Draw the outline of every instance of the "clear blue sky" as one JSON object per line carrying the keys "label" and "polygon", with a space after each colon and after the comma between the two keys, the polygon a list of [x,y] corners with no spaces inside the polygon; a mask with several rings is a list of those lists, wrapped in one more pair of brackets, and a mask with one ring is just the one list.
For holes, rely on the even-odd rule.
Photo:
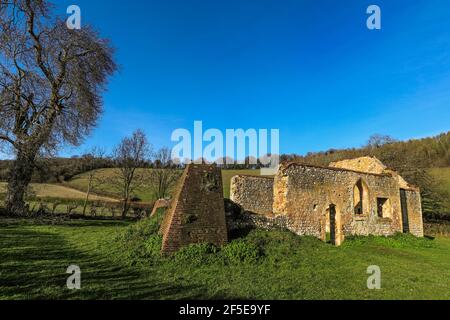
{"label": "clear blue sky", "polygon": [[[448,0],[331,1],[325,0],[296,1],[274,0],[166,0],[162,1],[120,0],[59,0],[56,10],[64,14],[69,3],[81,6],[83,22],[94,25],[104,36],[110,38],[116,50],[120,71],[111,81],[105,97],[105,112],[96,129],[81,148],[66,148],[61,155],[79,154],[91,146],[100,145],[109,148],[137,128],[144,128],[155,147],[172,146],[170,135],[175,128],[193,128],[193,120],[202,120],[205,128],[270,128],[280,129],[281,152],[302,154],[311,151],[360,146],[374,133],[388,134],[400,139],[419,138],[450,130],[450,4]],[[382,12],[382,31],[369,31],[366,27],[366,8],[371,4],[380,5]]]}

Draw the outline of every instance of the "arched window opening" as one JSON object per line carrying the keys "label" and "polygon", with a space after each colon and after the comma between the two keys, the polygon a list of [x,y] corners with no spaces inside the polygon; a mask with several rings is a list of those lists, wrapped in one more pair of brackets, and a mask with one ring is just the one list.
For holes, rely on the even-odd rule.
{"label": "arched window opening", "polygon": [[367,214],[368,212],[368,190],[367,186],[363,180],[359,179],[357,183],[355,185],[353,190],[354,202],[353,200],[354,206],[354,211],[356,215],[360,215]]}

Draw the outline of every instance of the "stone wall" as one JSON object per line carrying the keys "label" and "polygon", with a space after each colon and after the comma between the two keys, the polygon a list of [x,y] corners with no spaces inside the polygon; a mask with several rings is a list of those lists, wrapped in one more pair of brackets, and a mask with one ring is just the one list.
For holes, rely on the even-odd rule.
{"label": "stone wall", "polygon": [[227,227],[229,233],[229,237],[233,237],[233,234],[240,236],[242,232],[246,232],[249,230],[257,228],[265,230],[284,230],[288,229],[288,219],[283,216],[272,216],[274,215],[267,216],[259,214],[255,214],[247,211],[239,205],[235,203],[229,199],[225,199],[225,207]]}
{"label": "stone wall", "polygon": [[424,237],[423,222],[422,209],[420,191],[418,190],[410,189],[405,191],[406,197],[406,205],[408,224],[407,229],[408,227],[408,232],[418,237]]}
{"label": "stone wall", "polygon": [[175,194],[168,211],[162,223],[160,231],[163,235],[162,253],[169,254],[174,252],[184,246],[195,243],[209,243],[221,246],[227,242],[227,232],[222,185],[221,170],[213,166],[205,165],[196,165],[192,164],[187,166],[178,183]]}
{"label": "stone wall", "polygon": [[233,177],[231,180],[230,191],[230,199],[247,211],[258,214],[265,215],[272,215],[273,199],[273,178],[253,176],[238,175]]}
{"label": "stone wall", "polygon": [[249,229],[257,228],[265,230],[283,230],[288,229],[289,222],[286,217],[282,216],[275,217],[275,216],[270,217],[261,215],[244,212],[239,217],[233,216],[227,216],[227,227],[229,232],[232,232],[236,230]]}
{"label": "stone wall", "polygon": [[[396,179],[387,174],[375,174],[358,172],[339,168],[325,168],[291,163],[282,165],[274,181],[274,193],[275,197],[273,209],[275,215],[286,215],[290,222],[289,230],[301,235],[310,235],[324,239],[329,225],[330,212],[335,213],[336,235],[337,244],[341,243],[345,235],[390,235],[402,231],[401,208],[399,189]],[[356,184],[361,184],[363,204],[361,214],[355,214],[355,188]],[[384,200],[389,204],[384,211],[383,217],[378,217],[379,203]]]}

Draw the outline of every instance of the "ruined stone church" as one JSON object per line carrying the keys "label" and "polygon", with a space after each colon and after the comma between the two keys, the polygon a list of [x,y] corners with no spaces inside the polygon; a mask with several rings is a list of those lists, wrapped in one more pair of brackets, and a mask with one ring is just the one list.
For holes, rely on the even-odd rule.
{"label": "ruined stone church", "polygon": [[249,212],[270,217],[284,217],[290,230],[300,235],[309,235],[325,240],[328,233],[333,244],[340,245],[347,235],[392,235],[398,232],[410,233],[419,237],[423,237],[423,227],[420,190],[406,182],[399,174],[383,165],[377,158],[363,157],[332,163],[327,167],[314,166],[297,163],[285,163],[281,165],[274,179],[251,176],[237,176],[232,178],[230,199]]}
{"label": "ruined stone church", "polygon": [[[232,204],[238,207],[241,214],[257,226],[261,221],[265,225],[280,225],[299,235],[307,235],[316,237],[325,241],[329,238],[332,244],[340,245],[348,235],[371,235],[388,236],[399,232],[410,233],[419,237],[423,237],[423,227],[420,190],[416,187],[409,184],[396,172],[389,169],[376,158],[364,157],[332,163],[327,168],[297,163],[281,163],[275,178],[269,177],[238,175],[231,179],[230,198]],[[180,180],[163,221],[160,232],[163,236],[162,252],[169,254],[188,244],[197,243],[211,243],[219,246],[225,244],[235,222],[226,211],[224,204],[221,170],[215,166],[191,164],[187,166]]]}

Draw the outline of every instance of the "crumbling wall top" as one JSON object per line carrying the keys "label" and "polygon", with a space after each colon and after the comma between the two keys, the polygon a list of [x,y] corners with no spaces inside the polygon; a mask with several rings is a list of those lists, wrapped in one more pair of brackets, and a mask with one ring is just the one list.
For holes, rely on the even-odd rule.
{"label": "crumbling wall top", "polygon": [[381,174],[386,173],[387,168],[378,158],[372,157],[367,156],[365,157],[361,157],[352,159],[348,159],[340,161],[330,163],[329,166],[331,167],[345,169],[362,172],[368,173]]}

